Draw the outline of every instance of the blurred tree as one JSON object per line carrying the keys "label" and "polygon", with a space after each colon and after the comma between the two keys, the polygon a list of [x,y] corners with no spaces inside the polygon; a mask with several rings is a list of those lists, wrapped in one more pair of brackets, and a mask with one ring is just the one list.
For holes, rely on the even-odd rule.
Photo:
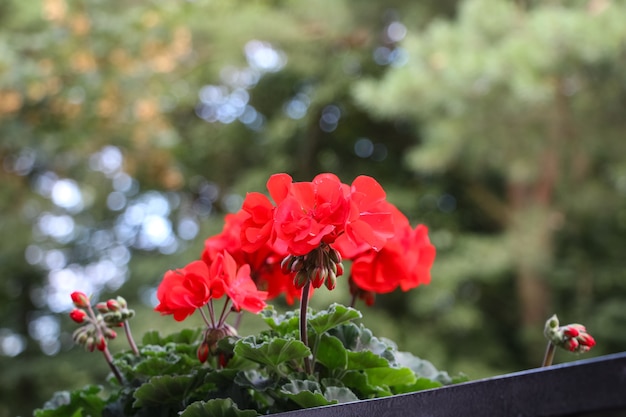
{"label": "blurred tree", "polygon": [[[382,79],[363,81],[356,86],[355,94],[362,106],[383,117],[416,120],[425,140],[410,151],[405,163],[420,175],[457,178],[463,201],[462,211],[478,209],[491,226],[474,225],[452,234],[458,241],[438,259],[439,270],[460,294],[478,281],[483,287],[492,285],[491,270],[508,281],[500,283],[499,298],[508,290],[507,301],[499,303],[500,312],[491,308],[473,309],[464,319],[466,333],[478,332],[490,313],[507,316],[505,337],[523,333],[516,348],[523,365],[532,366],[542,354],[540,326],[552,311],[566,312],[579,320],[588,320],[606,337],[605,348],[624,348],[623,320],[615,320],[614,305],[626,305],[623,292],[625,273],[623,251],[625,150],[623,114],[626,96],[624,72],[626,62],[624,53],[626,8],[622,2],[598,1],[546,2],[529,8],[521,3],[492,0],[469,0],[463,3],[457,20],[432,22],[424,31],[411,30],[401,46],[406,52],[403,64],[389,70]],[[514,274],[514,286],[509,285],[507,270]],[[614,319],[603,320],[604,311]]]}

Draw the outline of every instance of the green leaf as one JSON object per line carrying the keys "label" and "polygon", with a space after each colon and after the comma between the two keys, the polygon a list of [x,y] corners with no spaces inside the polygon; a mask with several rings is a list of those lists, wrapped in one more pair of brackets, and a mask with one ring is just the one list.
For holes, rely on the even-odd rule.
{"label": "green leaf", "polygon": [[340,304],[334,303],[326,310],[320,311],[308,319],[308,324],[317,334],[321,334],[344,323],[361,318],[362,314],[357,310],[353,308],[344,306]]}
{"label": "green leaf", "polygon": [[78,417],[85,415],[100,416],[107,402],[101,397],[102,387],[91,385],[71,392],[63,391],[55,393],[51,399],[45,403],[43,408],[35,410],[33,415],[36,417]]}
{"label": "green leaf", "polygon": [[399,385],[395,386],[393,390],[395,394],[409,393],[429,389],[442,387],[443,386],[440,382],[432,380],[427,378],[419,377],[413,384],[403,385]]}
{"label": "green leaf", "polygon": [[249,360],[275,368],[280,364],[292,360],[299,360],[310,355],[310,349],[298,340],[291,340],[280,338],[276,338],[266,342],[257,343],[252,335],[238,341],[234,350],[236,355],[240,355]]}
{"label": "green leaf", "polygon": [[328,400],[322,395],[320,386],[317,382],[306,380],[292,380],[292,381],[284,385],[281,389],[280,393],[294,402],[304,408],[308,408],[320,406],[329,405],[337,402]]}
{"label": "green leaf", "polygon": [[286,336],[299,331],[299,311],[290,311],[280,315],[271,305],[265,308],[260,314],[269,327],[274,330],[282,336]]}
{"label": "green leaf", "polygon": [[235,383],[241,386],[253,388],[256,391],[263,392],[270,388],[276,388],[277,383],[276,378],[272,378],[262,373],[257,370],[247,370],[249,371],[238,372],[234,380]]}
{"label": "green leaf", "polygon": [[178,333],[174,333],[164,337],[156,330],[150,331],[145,333],[142,339],[142,345],[155,345],[164,346],[168,343],[185,344],[194,344],[199,339],[202,329],[184,329]]}
{"label": "green leaf", "polygon": [[339,387],[331,386],[333,387],[328,387],[324,393],[324,396],[328,401],[342,403],[357,401],[360,399],[347,387]]}
{"label": "green leaf", "polygon": [[347,352],[342,343],[339,339],[333,336],[329,336],[328,334],[322,334],[320,342],[318,346],[316,360],[331,371],[338,370],[345,370],[347,366],[348,360]]}
{"label": "green leaf", "polygon": [[420,358],[408,352],[396,352],[395,356],[398,364],[402,366],[410,368],[418,377],[428,378],[428,379],[439,382],[443,385],[447,385],[460,382],[464,382],[468,379],[464,375],[458,376],[454,379],[449,376],[447,372],[438,370],[431,362]]}
{"label": "green leaf", "polygon": [[215,399],[207,401],[199,401],[195,402],[186,408],[180,415],[180,417],[255,417],[259,415],[255,410],[240,410],[237,406],[231,399],[227,398],[228,399]]}
{"label": "green leaf", "polygon": [[350,349],[354,350],[360,337],[361,332],[361,328],[357,325],[353,323],[346,323],[329,330],[327,333],[338,338],[342,343],[346,349]]}
{"label": "green leaf", "polygon": [[364,372],[368,377],[368,383],[379,386],[386,386],[407,385],[415,383],[416,377],[412,370],[408,368],[399,368],[382,367],[378,368],[373,368],[365,369]]}
{"label": "green leaf", "polygon": [[144,406],[149,406],[153,405],[182,403],[187,393],[192,389],[195,384],[196,377],[191,375],[178,375],[176,376],[166,375],[153,377],[146,383],[139,387],[134,394],[135,401],[133,407],[138,408]]}
{"label": "green leaf", "polygon": [[360,351],[354,352],[350,351],[346,351],[348,360],[348,369],[353,370],[360,370],[370,368],[389,367],[389,362],[385,359],[369,351]]}
{"label": "green leaf", "polygon": [[342,382],[354,392],[360,394],[361,398],[380,397],[392,395],[392,393],[388,388],[375,385],[370,383],[367,375],[361,371],[347,371],[342,378]]}

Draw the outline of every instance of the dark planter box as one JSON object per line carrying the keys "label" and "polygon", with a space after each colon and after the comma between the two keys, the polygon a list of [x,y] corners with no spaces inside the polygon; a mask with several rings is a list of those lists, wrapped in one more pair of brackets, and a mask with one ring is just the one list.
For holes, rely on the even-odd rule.
{"label": "dark planter box", "polygon": [[626,417],[626,352],[541,368],[430,390],[390,397],[276,414],[281,417],[323,417],[327,416],[346,417],[491,417],[539,417],[566,416],[589,417],[593,416],[612,417]]}

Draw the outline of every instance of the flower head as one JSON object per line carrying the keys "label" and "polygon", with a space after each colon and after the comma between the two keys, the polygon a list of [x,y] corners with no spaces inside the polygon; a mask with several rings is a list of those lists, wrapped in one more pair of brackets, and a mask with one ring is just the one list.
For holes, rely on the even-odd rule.
{"label": "flower head", "polygon": [[552,344],[575,353],[582,353],[588,351],[596,344],[595,340],[591,335],[587,333],[586,327],[581,324],[576,323],[563,326],[559,326],[558,316],[554,315],[545,323],[544,334],[546,337]]}
{"label": "flower head", "polygon": [[177,321],[181,321],[190,315],[198,308],[202,307],[207,304],[212,295],[214,284],[213,280],[209,276],[209,267],[202,261],[195,261],[180,269],[167,271],[157,290],[157,296],[159,303],[154,309],[164,315],[172,314]]}

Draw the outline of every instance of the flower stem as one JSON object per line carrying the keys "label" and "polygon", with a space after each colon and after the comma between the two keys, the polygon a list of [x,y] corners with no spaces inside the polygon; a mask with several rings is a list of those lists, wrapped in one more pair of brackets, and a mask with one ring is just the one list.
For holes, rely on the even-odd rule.
{"label": "flower stem", "polygon": [[139,352],[136,344],[134,340],[130,329],[129,322],[128,320],[125,320],[123,324],[124,330],[131,349],[136,356],[139,356]]}
{"label": "flower stem", "polygon": [[124,381],[122,376],[119,370],[115,365],[113,362],[113,359],[107,346],[105,344],[104,350],[102,350],[105,359],[114,375],[120,384],[123,385]]}
{"label": "flower stem", "polygon": [[230,299],[229,297],[226,297],[220,317],[218,323],[218,327],[222,327],[225,321],[229,311]]}
{"label": "flower stem", "polygon": [[542,365],[542,367],[546,367],[552,365],[553,359],[554,359],[555,349],[555,345],[551,342],[549,341],[547,346]]}
{"label": "flower stem", "polygon": [[351,299],[350,304],[349,306],[354,308],[356,304],[357,298],[357,293],[356,291],[351,295]]}
{"label": "flower stem", "polygon": [[[307,318],[308,302],[311,283],[308,279],[302,290],[300,304],[300,339],[308,348]],[[305,370],[307,374],[312,375],[312,367],[311,358],[307,356],[304,359]]]}
{"label": "flower stem", "polygon": [[[206,314],[202,308],[198,308],[203,319],[203,320],[207,326],[208,327],[212,327],[210,322]],[[210,313],[212,312],[211,308],[208,308]],[[210,306],[210,301],[209,304]]]}

